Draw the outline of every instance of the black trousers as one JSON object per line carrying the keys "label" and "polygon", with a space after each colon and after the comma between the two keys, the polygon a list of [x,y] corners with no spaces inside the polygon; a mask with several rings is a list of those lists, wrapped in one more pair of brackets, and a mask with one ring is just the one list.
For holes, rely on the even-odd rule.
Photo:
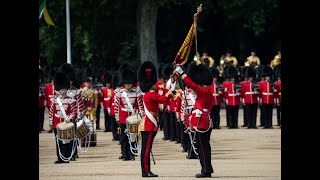
{"label": "black trousers", "polygon": [[141,166],[142,174],[143,174],[147,173],[151,171],[150,164],[150,153],[152,149],[152,147],[153,141],[155,137],[157,132],[155,131],[141,131],[142,140],[141,155]]}
{"label": "black trousers", "polygon": [[260,107],[260,126],[264,126],[264,121],[263,116],[264,118],[264,112],[262,107],[262,103],[259,107]]}
{"label": "black trousers", "polygon": [[274,104],[264,104],[263,103],[262,108],[264,112],[263,121],[264,119],[264,127],[267,128],[271,128],[272,126],[272,118],[273,108]]}
{"label": "black trousers", "polygon": [[211,118],[213,122],[213,128],[216,129],[220,128],[220,105],[217,105],[212,107],[210,115],[211,115]]}
{"label": "black trousers", "polygon": [[96,110],[96,129],[100,129],[100,111],[101,107],[100,103],[99,103]]}
{"label": "black trousers", "polygon": [[229,105],[228,107],[225,103],[226,115],[226,121],[227,127],[231,127],[231,120],[229,114]]}
{"label": "black trousers", "polygon": [[116,122],[115,116],[111,116],[110,120],[111,118],[111,123],[112,135],[114,140],[119,140],[118,128],[119,126]]}
{"label": "black trousers", "polygon": [[111,125],[112,127],[111,119],[111,115],[110,117],[107,109],[104,109],[104,118],[105,122],[104,120],[105,124],[105,132],[107,132],[111,131]]}
{"label": "black trousers", "polygon": [[243,105],[243,127],[244,127],[248,126],[248,122],[247,115],[246,110],[247,112],[247,105]]}
{"label": "black trousers", "polygon": [[228,106],[229,111],[228,109],[228,111],[230,122],[230,128],[238,128],[238,118],[239,106]]}
{"label": "black trousers", "polygon": [[246,104],[246,115],[248,123],[248,128],[256,128],[257,111],[258,105],[257,103],[256,103],[254,104]]}
{"label": "black trousers", "polygon": [[170,139],[173,141],[175,141],[177,136],[176,135],[176,123],[177,119],[176,121],[176,116],[175,112],[170,112],[170,129],[169,127],[170,131]]}
{"label": "black trousers", "polygon": [[[212,167],[211,160],[211,152],[210,137],[212,129],[210,129],[210,130],[204,133],[202,133],[196,132],[196,140],[198,153],[200,160],[201,168],[201,172],[207,174],[212,173],[214,172]],[[204,131],[207,129],[198,129]]]}
{"label": "black trousers", "polygon": [[278,124],[276,125],[281,126],[281,103],[278,107],[277,105],[277,122]]}
{"label": "black trousers", "polygon": [[178,121],[179,131],[179,136],[180,140],[179,138],[182,148],[185,143],[184,137],[185,139],[184,134],[184,129],[185,131],[184,127],[185,127],[182,121],[180,121],[179,123]]}
{"label": "black trousers", "polygon": [[159,123],[160,125],[159,126],[160,130],[163,130],[163,115],[164,113],[163,112],[159,110],[158,113],[158,117],[159,115],[158,120],[159,118]]}
{"label": "black trousers", "polygon": [[[63,144],[59,139],[57,144],[56,138],[57,132],[56,128],[55,128],[53,129],[55,138],[56,146],[56,153],[58,161],[64,161],[60,158],[59,153],[59,149],[60,147],[60,151],[63,156],[67,158],[69,158],[71,154],[73,141],[71,141],[71,142],[67,144]],[[58,144],[59,144],[59,148],[58,148]]]}
{"label": "black trousers", "polygon": [[170,112],[163,112],[163,125],[164,139],[168,140],[169,139],[171,138],[170,133],[170,128],[171,130],[170,125]]}
{"label": "black trousers", "polygon": [[130,159],[131,155],[132,154],[130,150],[130,146],[129,142],[128,137],[124,132],[126,128],[126,124],[120,124],[121,132],[120,136],[121,152],[125,159]]}
{"label": "black trousers", "polygon": [[[77,147],[75,147],[75,150],[73,155],[74,159],[77,155],[78,157],[78,151]],[[72,150],[73,141],[74,140],[70,141],[70,146],[71,144],[70,149],[70,153]],[[77,124],[78,123],[74,122],[75,131],[76,133],[77,128]],[[75,144],[75,146],[79,145],[78,144],[78,140]]]}
{"label": "black trousers", "polygon": [[42,130],[43,130],[44,122],[44,117],[45,107],[41,108],[39,110],[39,131]]}

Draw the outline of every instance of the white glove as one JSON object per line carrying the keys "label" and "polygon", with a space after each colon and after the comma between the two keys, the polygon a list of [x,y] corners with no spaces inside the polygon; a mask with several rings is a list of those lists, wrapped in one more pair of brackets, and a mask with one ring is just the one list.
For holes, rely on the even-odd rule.
{"label": "white glove", "polygon": [[107,108],[107,111],[110,117],[111,114],[111,109],[109,108]]}
{"label": "white glove", "polygon": [[53,125],[52,120],[49,120],[49,125],[51,129]]}
{"label": "white glove", "polygon": [[176,86],[176,82],[172,84],[171,82],[171,91],[174,91]]}
{"label": "white glove", "polygon": [[68,118],[67,116],[66,122],[69,123],[71,118],[70,115]]}
{"label": "white glove", "polygon": [[183,70],[180,66],[177,66],[175,70],[176,71],[181,75],[184,71]]}

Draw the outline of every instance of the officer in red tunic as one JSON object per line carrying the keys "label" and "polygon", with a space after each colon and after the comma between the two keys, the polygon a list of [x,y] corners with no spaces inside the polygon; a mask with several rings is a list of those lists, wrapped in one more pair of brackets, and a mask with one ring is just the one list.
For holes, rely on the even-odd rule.
{"label": "officer in red tunic", "polygon": [[[246,110],[247,108],[245,101],[244,103],[244,98],[240,97],[240,100],[242,104],[243,112],[243,126],[241,127],[247,127],[248,125],[248,121],[246,116],[247,116]],[[246,76],[246,72],[248,68],[248,66],[247,66],[241,69],[241,82],[239,84],[243,90],[244,83],[245,84],[248,80],[248,78]]]}
{"label": "officer in red tunic", "polygon": [[[45,93],[46,105],[48,109],[48,113],[49,112],[53,99],[54,101],[54,96],[55,94],[53,81],[56,73],[56,69],[54,68],[53,68],[49,70],[48,79],[49,79],[49,83],[45,85]],[[48,133],[52,133],[52,129],[51,128],[48,132]]]}
{"label": "officer in red tunic", "polygon": [[271,82],[272,68],[269,66],[264,66],[262,70],[262,76],[266,79],[259,84],[260,88],[259,95],[259,100],[262,104],[264,125],[264,129],[268,129],[273,128],[272,125],[272,117],[274,102],[274,93],[275,87],[273,82]]}
{"label": "officer in red tunic", "polygon": [[45,130],[43,128],[44,120],[45,104],[45,94],[44,77],[44,73],[42,69],[39,69],[39,133],[42,133],[40,132]]}
{"label": "officer in red tunic", "polygon": [[103,96],[103,104],[104,112],[105,124],[105,128],[104,132],[108,132],[111,131],[111,104],[112,90],[111,85],[112,75],[109,73],[105,73],[104,76],[104,83],[105,87],[101,89]]}
{"label": "officer in red tunic", "polygon": [[246,108],[247,127],[256,129],[257,107],[258,109],[258,98],[259,90],[258,85],[254,82],[256,75],[256,70],[251,66],[249,67],[247,67],[246,72],[245,70],[244,76],[248,78],[248,81],[244,81],[242,84],[241,98],[243,99],[243,103],[245,104]]}
{"label": "officer in red tunic", "polygon": [[223,85],[218,84],[217,80],[219,76],[219,72],[220,73],[218,69],[214,67],[215,68],[211,68],[211,72],[213,77],[213,82],[211,86],[209,88],[213,96],[213,107],[211,111],[211,118],[213,122],[213,129],[221,129],[220,124],[220,110],[222,97],[223,91],[224,90],[222,86]]}
{"label": "officer in red tunic", "polygon": [[135,160],[134,156],[130,150],[130,146],[126,132],[125,134],[126,126],[126,118],[130,116],[140,112],[142,115],[144,111],[143,108],[142,95],[140,89],[136,87],[134,87],[136,84],[137,73],[133,66],[125,63],[120,66],[119,71],[120,75],[119,84],[122,86],[116,90],[115,95],[115,116],[116,120],[119,124],[121,129],[120,137],[121,149],[121,154],[122,154],[119,158],[125,161],[131,160]]}
{"label": "officer in red tunic", "polygon": [[281,64],[279,65],[277,65],[274,70],[275,72],[275,78],[277,78],[276,82],[274,83],[276,88],[275,99],[275,101],[277,109],[277,126],[281,126],[281,94],[282,90],[281,81]]}
{"label": "officer in red tunic", "polygon": [[[65,74],[61,72],[57,72],[54,79],[54,85],[57,96],[51,105],[49,113],[49,126],[54,129],[53,130],[56,138],[57,134],[56,126],[61,122],[71,123],[76,121],[77,119],[77,111],[76,100],[72,98],[67,95],[67,91],[70,86],[70,83],[68,78]],[[73,143],[68,142],[64,142],[60,140],[58,140],[58,144],[56,140],[56,151],[58,160],[54,162],[55,164],[64,163],[69,163],[69,161],[66,161],[62,160],[59,154],[59,150],[60,149],[62,155],[66,158],[72,157],[71,156]],[[66,115],[66,117],[64,116],[61,108],[59,104],[59,100],[60,100]],[[58,145],[60,146],[58,150]]]}
{"label": "officer in red tunic", "polygon": [[240,95],[241,89],[240,85],[237,84],[236,81],[238,75],[238,71],[235,67],[231,66],[227,69],[227,75],[230,79],[230,81],[223,84],[225,97],[227,106],[228,106],[228,110],[230,121],[230,127],[228,128],[238,128],[238,116],[240,101]]}
{"label": "officer in red tunic", "polygon": [[[211,177],[211,174],[214,172],[212,167],[211,160],[211,152],[210,139],[212,122],[210,118],[210,113],[213,106],[213,97],[209,87],[213,83],[213,78],[211,73],[209,69],[204,65],[194,61],[189,64],[188,71],[188,75],[184,73],[184,72],[180,66],[175,67],[175,74],[182,76],[181,77],[185,84],[192,89],[197,93],[197,97],[195,103],[194,109],[192,113],[191,122],[191,130],[196,133],[196,138],[197,150],[199,155],[201,167],[201,173],[195,175],[196,178]],[[177,76],[175,75],[174,78]]]}
{"label": "officer in red tunic", "polygon": [[159,127],[158,112],[158,102],[167,103],[172,96],[172,92],[175,88],[175,85],[172,84],[170,89],[164,96],[159,95],[155,92],[157,87],[156,85],[157,81],[157,76],[156,69],[153,63],[149,61],[146,61],[139,67],[138,72],[138,80],[140,87],[141,91],[144,93],[143,98],[144,105],[145,111],[145,115],[140,123],[139,128],[142,138],[141,159],[141,163],[142,177],[158,177],[158,175],[152,173],[150,166],[150,153],[152,148],[152,144]]}

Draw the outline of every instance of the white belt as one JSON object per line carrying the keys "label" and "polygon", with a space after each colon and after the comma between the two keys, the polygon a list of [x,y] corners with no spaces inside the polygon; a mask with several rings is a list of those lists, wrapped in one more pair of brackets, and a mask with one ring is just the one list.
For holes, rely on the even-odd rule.
{"label": "white belt", "polygon": [[[198,110],[202,111],[200,109],[196,109],[192,111],[192,113],[196,113],[197,111]],[[203,112],[208,112],[208,109],[202,109]]]}
{"label": "white belt", "polygon": [[211,95],[215,96],[219,96],[219,94],[212,93],[214,94]]}
{"label": "white belt", "polygon": [[53,115],[58,118],[64,119],[63,115],[59,115],[55,114]]}
{"label": "white belt", "polygon": [[268,93],[264,92],[261,94],[266,95],[273,95],[273,93]]}
{"label": "white belt", "polygon": [[127,112],[131,112],[131,110],[129,109],[121,108],[121,110]]}
{"label": "white belt", "polygon": [[245,94],[257,94],[254,92],[245,92]]}
{"label": "white belt", "polygon": [[228,96],[237,96],[239,94],[228,94]]}
{"label": "white belt", "polygon": [[109,100],[110,98],[109,96],[108,98],[104,98],[104,100]]}
{"label": "white belt", "polygon": [[54,95],[50,95],[47,97],[54,97]]}

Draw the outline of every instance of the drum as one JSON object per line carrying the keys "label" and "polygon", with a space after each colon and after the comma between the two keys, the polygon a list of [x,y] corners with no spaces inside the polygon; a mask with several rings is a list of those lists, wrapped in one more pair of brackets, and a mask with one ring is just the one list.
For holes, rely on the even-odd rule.
{"label": "drum", "polygon": [[75,127],[74,123],[70,122],[71,123],[62,122],[60,123],[56,126],[57,131],[57,135],[59,139],[60,140],[69,142],[67,141],[72,140],[75,138]]}
{"label": "drum", "polygon": [[82,119],[82,121],[81,119],[78,123],[77,121],[77,128],[76,133],[77,137],[81,139],[85,137],[86,137],[90,130],[89,127],[86,122]]}
{"label": "drum", "polygon": [[128,133],[138,133],[138,129],[140,122],[140,120],[137,115],[132,115],[128,117],[127,116],[126,123],[126,128]]}

